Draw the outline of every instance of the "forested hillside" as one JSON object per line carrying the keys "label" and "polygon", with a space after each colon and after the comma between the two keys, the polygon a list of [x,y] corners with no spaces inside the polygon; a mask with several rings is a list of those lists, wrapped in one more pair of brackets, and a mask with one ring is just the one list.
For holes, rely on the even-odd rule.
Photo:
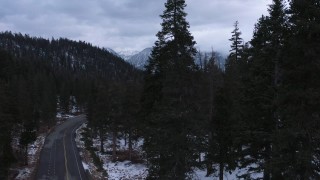
{"label": "forested hillside", "polygon": [[[253,28],[253,38],[248,42],[243,41],[241,31],[241,19],[235,21],[233,30],[230,35],[230,51],[224,67],[220,65],[219,56],[213,52],[210,56],[206,54],[202,56],[195,48],[196,43],[190,31],[185,10],[186,0],[167,0],[163,11],[161,27],[144,71],[140,71],[107,51],[93,46],[89,43],[60,39],[49,40],[5,32],[0,34],[0,160],[0,179],[6,176],[8,167],[16,159],[9,143],[18,135],[23,149],[33,140],[40,127],[54,125],[57,106],[66,114],[70,109],[70,103],[74,103],[87,114],[88,125],[83,130],[86,137],[85,144],[95,158],[99,154],[108,154],[114,162],[128,160],[144,164],[148,168],[147,179],[196,179],[194,171],[205,171],[208,178],[223,180],[227,173],[234,174],[233,179],[261,179],[265,180],[292,179],[320,179],[320,10],[319,0],[272,0],[272,4],[268,7],[268,15],[260,17]],[[129,148],[124,153],[117,149],[118,138],[124,139]],[[138,141],[143,143],[143,152],[134,152],[132,145]],[[100,142],[100,149],[93,148],[93,139]],[[112,149],[106,150],[104,144],[111,141]],[[104,169],[98,157],[94,162]],[[196,53],[200,54],[196,64]]]}
{"label": "forested hillside", "polygon": [[92,91],[98,87],[113,84],[120,85],[141,80],[142,74],[132,66],[105,50],[95,47],[88,43],[84,42],[77,42],[66,39],[49,40],[20,34],[14,34],[10,32],[1,32],[0,37],[0,100],[0,158],[1,164],[0,171],[0,178],[5,177],[10,164],[15,161],[16,154],[12,154],[11,144],[13,138],[17,138],[22,149],[27,148],[27,145],[35,139],[37,133],[41,128],[54,126],[56,122],[55,118],[58,108],[63,113],[68,113],[71,109],[72,105],[75,105],[81,110],[91,109],[88,106],[89,98],[92,99]]}

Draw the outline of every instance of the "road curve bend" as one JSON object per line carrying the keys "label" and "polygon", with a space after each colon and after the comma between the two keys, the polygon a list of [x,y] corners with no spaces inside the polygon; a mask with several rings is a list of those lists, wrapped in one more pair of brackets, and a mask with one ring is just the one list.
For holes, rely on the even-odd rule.
{"label": "road curve bend", "polygon": [[36,179],[41,180],[86,180],[88,179],[85,173],[79,153],[74,139],[75,135],[75,131],[80,125],[86,121],[85,116],[81,115],[69,119],[55,128],[47,137],[40,155],[40,161],[37,173]]}

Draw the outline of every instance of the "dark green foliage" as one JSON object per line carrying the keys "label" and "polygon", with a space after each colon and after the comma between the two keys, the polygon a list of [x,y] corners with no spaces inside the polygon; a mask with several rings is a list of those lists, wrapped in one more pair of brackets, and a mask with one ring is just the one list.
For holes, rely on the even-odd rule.
{"label": "dark green foliage", "polygon": [[[1,80],[0,81],[0,163],[0,179],[5,179],[5,176],[6,178],[8,172],[8,168],[12,162],[14,162],[15,159],[12,153],[11,142],[11,132],[14,122],[13,116],[10,109],[11,107],[10,98],[8,98],[8,92],[6,83]],[[6,54],[2,51],[0,51],[0,55]],[[0,58],[0,61],[6,60],[4,58]],[[4,57],[5,56],[0,56],[0,57]]]}
{"label": "dark green foliage", "polygon": [[297,177],[301,179],[318,179],[319,177],[319,145],[319,97],[320,88],[319,73],[319,59],[320,51],[319,47],[320,39],[320,6],[319,1],[310,0],[306,1],[294,0],[290,2],[290,33],[288,39],[285,43],[285,49],[284,51],[286,55],[281,63],[282,71],[282,85],[280,91],[281,123],[282,127],[278,134],[283,140],[287,140],[287,144],[278,144],[278,148],[281,155],[278,159],[279,162],[287,164],[288,168],[282,169],[283,174],[288,177]]}
{"label": "dark green foliage", "polygon": [[25,153],[24,155],[25,157],[25,162],[26,166],[28,164],[28,160],[27,156],[28,154],[28,145],[36,140],[36,132],[37,131],[33,130],[34,125],[33,127],[31,123],[30,125],[27,125],[30,127],[25,127],[25,129],[21,134],[20,140],[19,143],[23,148]]}
{"label": "dark green foliage", "polygon": [[8,87],[8,81],[10,77],[10,70],[12,63],[12,59],[10,55],[4,51],[0,50],[0,65],[1,63],[0,70],[0,163],[0,179],[4,179],[7,177],[9,168],[11,163],[13,163],[15,159],[12,153],[11,141],[12,141],[11,131],[14,125],[15,121],[14,116],[15,112],[14,111],[15,107],[11,101],[12,97]]}
{"label": "dark green foliage", "polygon": [[142,86],[140,82],[130,81],[132,82],[128,82],[126,86],[125,86],[123,106],[123,111],[126,113],[122,113],[122,122],[123,126],[122,130],[127,134],[128,134],[128,146],[129,160],[132,160],[133,143],[138,137],[142,135],[140,131],[138,131],[140,125],[142,125],[143,124],[139,124],[139,113],[141,110],[141,104],[140,102],[142,90]]}
{"label": "dark green foliage", "polygon": [[63,83],[61,86],[59,97],[60,103],[59,101],[60,105],[59,103],[62,112],[66,114],[69,113],[70,109],[70,104],[71,88],[71,84],[69,82],[71,81],[66,81],[68,82]]}
{"label": "dark green foliage", "polygon": [[227,91],[232,92],[229,97],[233,100],[229,107],[233,109],[228,114],[237,120],[236,129],[235,147],[240,146],[239,155],[238,167],[251,167],[242,177],[250,178],[250,174],[256,172],[263,172],[263,179],[319,179],[319,158],[318,149],[319,135],[317,130],[319,122],[318,95],[319,89],[318,76],[319,72],[318,65],[319,39],[319,3],[315,1],[304,1],[294,0],[290,2],[289,11],[285,10],[284,2],[280,0],[274,0],[269,9],[269,16],[262,16],[256,25],[253,38],[249,47],[241,51],[238,62],[228,61],[226,68],[226,77]]}
{"label": "dark green foliage", "polygon": [[89,151],[91,156],[93,160],[94,165],[98,168],[98,171],[103,171],[103,164],[99,157],[95,152],[96,151],[93,147],[92,135],[91,134],[93,133],[91,133],[89,128],[84,128],[84,132],[82,133],[83,139],[82,139],[85,143],[85,149]]}
{"label": "dark green foliage", "polygon": [[[244,78],[242,82],[244,87],[243,96],[243,100],[241,100],[242,112],[243,117],[242,122],[245,126],[243,135],[242,146],[246,147],[245,151],[241,151],[241,164],[245,167],[254,164],[258,164],[244,175],[248,175],[253,172],[264,172],[264,179],[269,179],[277,173],[273,172],[274,166],[280,167],[277,163],[272,161],[273,152],[275,149],[274,143],[276,137],[274,136],[279,126],[278,122],[279,116],[279,108],[278,103],[279,99],[280,68],[279,64],[283,56],[283,44],[287,31],[287,17],[285,14],[284,3],[280,0],[276,0],[270,5],[269,12],[270,16],[262,16],[259,20],[255,27],[253,39],[250,42],[252,46],[248,52],[251,57],[244,64],[242,76]],[[249,156],[251,158],[244,158]]]}
{"label": "dark green foliage", "polygon": [[94,165],[98,168],[98,171],[103,171],[103,164],[99,157],[95,152],[91,150],[90,152],[91,156],[93,159],[93,161]]}
{"label": "dark green foliage", "polygon": [[[206,109],[203,113],[208,115],[202,129],[206,129],[204,136],[208,138],[204,141],[209,143],[205,147],[205,151],[201,151],[206,153],[205,161],[207,170],[207,176],[212,174],[213,172],[217,171],[221,180],[223,178],[224,170],[233,170],[235,165],[235,160],[233,156],[232,150],[233,140],[233,122],[230,121],[229,110],[231,103],[231,99],[227,96],[228,92],[225,86],[224,79],[225,77],[223,72],[218,66],[215,60],[216,60],[214,54],[210,60],[205,64],[203,73],[204,77],[204,86],[201,87],[201,93],[205,103],[202,105],[202,109]],[[213,164],[218,164],[218,169],[213,169]]]}
{"label": "dark green foliage", "polygon": [[186,5],[184,0],[168,0],[165,5],[166,9],[161,17],[163,19],[162,26],[162,30],[157,33],[158,40],[155,43],[149,62],[146,68],[145,86],[144,90],[143,99],[144,122],[146,126],[144,130],[144,135],[145,141],[144,148],[147,154],[147,158],[150,163],[148,179],[185,179],[190,171],[195,158],[193,146],[194,142],[194,137],[192,132],[196,108],[193,99],[195,92],[194,86],[195,80],[193,78],[196,72],[196,67],[193,60],[196,50],[195,51],[193,38],[188,30],[189,26],[185,19],[186,15],[184,9]]}
{"label": "dark green foliage", "polygon": [[119,127],[121,123],[123,111],[123,88],[121,84],[113,82],[103,83],[101,83],[94,85],[94,89],[92,98],[91,102],[89,106],[91,108],[89,116],[89,125],[95,129],[96,129],[99,134],[99,136],[101,143],[101,151],[104,152],[103,148],[103,144],[105,137],[106,132],[113,132],[117,134]]}
{"label": "dark green foliage", "polygon": [[[24,162],[27,163],[27,151],[28,145],[34,141],[39,130],[44,130],[56,123],[57,100],[60,101],[60,109],[66,113],[70,111],[70,106],[77,102],[77,108],[81,110],[88,109],[89,115],[92,103],[89,101],[90,95],[90,89],[94,84],[90,82],[98,81],[99,83],[107,81],[123,83],[127,81],[139,81],[141,73],[121,59],[111,54],[105,50],[95,47],[88,43],[82,42],[76,42],[65,39],[53,40],[49,41],[41,38],[32,38],[27,35],[15,34],[8,32],[0,33],[0,125],[0,158],[1,162],[0,171],[0,178],[7,176],[7,171],[14,159],[12,152],[11,141],[13,137],[19,138],[21,147],[25,156]],[[113,94],[108,91],[104,92],[100,88],[98,95],[100,99],[99,112],[104,112],[104,107],[109,106],[107,119],[111,116],[118,116],[117,123],[120,118],[119,111],[115,113],[109,113],[109,112],[115,110],[110,107],[122,107],[114,103],[107,104],[111,100],[102,98],[106,93],[108,98],[123,97],[123,91],[119,91],[112,85],[109,86],[113,88]],[[106,127],[109,122],[100,122],[95,127]],[[15,153],[18,152],[15,148]]]}
{"label": "dark green foliage", "polygon": [[228,40],[232,42],[231,47],[229,60],[231,58],[237,61],[239,58],[240,53],[243,46],[243,41],[241,37],[241,32],[239,30],[239,26],[238,28],[239,23],[237,20],[234,25],[234,30],[230,33],[232,33],[232,37]]}
{"label": "dark green foliage", "polygon": [[[25,148],[34,140],[37,129],[42,126],[51,126],[54,122],[58,99],[62,110],[67,113],[75,103],[78,109],[86,111],[89,128],[86,133],[85,145],[91,152],[97,166],[101,168],[101,162],[92,147],[92,137],[99,136],[101,144],[100,151],[104,152],[104,144],[108,135],[112,134],[113,160],[131,158],[132,142],[139,137],[144,137],[144,148],[149,168],[148,179],[190,179],[194,167],[207,168],[207,176],[219,171],[219,179],[222,180],[225,172],[241,168],[248,169],[238,178],[255,179],[254,173],[264,174],[259,179],[319,179],[320,169],[320,122],[320,53],[320,3],[316,0],[290,0],[288,6],[281,0],[274,0],[268,9],[269,15],[261,17],[255,26],[252,40],[248,43],[243,43],[237,20],[232,31],[230,54],[224,71],[220,69],[213,53],[212,58],[203,57],[199,69],[194,62],[196,52],[184,9],[186,5],[184,0],[167,0],[162,16],[162,28],[157,34],[158,39],[155,44],[144,74],[144,84],[142,84],[142,73],[105,50],[94,47],[90,43],[70,41],[66,39],[50,40],[5,32],[0,35],[0,54],[0,179],[5,179],[10,165],[14,160],[10,144],[13,136],[18,135],[12,130],[20,127],[21,134],[20,144]],[[128,155],[118,152],[116,145],[119,133],[129,138]]]}
{"label": "dark green foliage", "polygon": [[[220,83],[212,83],[214,90],[212,93],[213,99],[214,112],[211,121],[210,119],[211,132],[210,130],[211,137],[209,145],[209,152],[207,160],[219,165],[218,172],[219,170],[219,179],[222,180],[226,170],[234,170],[237,166],[236,162],[241,148],[241,142],[240,138],[243,129],[246,129],[241,122],[242,116],[242,108],[241,103],[242,97],[244,76],[246,60],[247,47],[243,45],[242,38],[240,37],[241,33],[238,26],[238,21],[236,21],[232,32],[231,45],[230,53],[226,61],[225,72],[220,71],[220,75],[216,73],[213,78],[220,79]],[[210,174],[209,169],[208,170],[207,174]]]}

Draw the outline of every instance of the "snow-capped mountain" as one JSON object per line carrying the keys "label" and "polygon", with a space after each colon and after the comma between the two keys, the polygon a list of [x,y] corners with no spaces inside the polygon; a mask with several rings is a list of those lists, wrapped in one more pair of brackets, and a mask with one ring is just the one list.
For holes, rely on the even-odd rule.
{"label": "snow-capped mountain", "polygon": [[115,55],[122,58],[123,59],[129,63],[133,65],[139,69],[143,69],[151,53],[152,49],[153,48],[146,48],[143,50],[139,52],[140,51],[129,50],[125,50],[119,51],[117,52],[110,48],[105,48],[106,50]]}
{"label": "snow-capped mountain", "polygon": [[147,60],[148,60],[152,50],[152,48],[145,48],[145,49],[138,53],[130,57],[127,61],[128,62],[136,67],[140,69],[143,69],[145,64],[146,64]]}
{"label": "snow-capped mountain", "polygon": [[112,54],[116,56],[121,57],[119,54],[112,49],[110,48],[103,48],[108,51]]}
{"label": "snow-capped mountain", "polygon": [[[143,69],[148,60],[150,55],[152,51],[152,48],[147,48],[142,51],[134,55],[133,55],[128,59],[126,61],[138,68],[141,69]],[[213,55],[215,56],[215,60],[218,66],[222,68],[223,70],[224,66],[226,57],[222,54],[218,52],[214,51],[213,53],[211,52],[201,52],[201,56],[202,62],[206,56],[207,60],[209,60],[212,56]],[[195,63],[199,65],[201,64],[200,61],[200,53],[198,52],[195,57]]]}
{"label": "snow-capped mountain", "polygon": [[120,50],[122,51],[117,51],[118,56],[119,56],[125,60],[127,61],[133,56],[139,53],[139,51],[133,50]]}
{"label": "snow-capped mountain", "polygon": [[[109,52],[122,58],[129,63],[133,65],[139,69],[144,69],[144,67],[147,62],[152,51],[152,48],[146,48],[140,52],[136,51],[129,50],[125,50],[117,52],[109,48],[106,48]],[[213,53],[211,52],[201,52],[201,56],[199,52],[196,54],[195,59],[196,64],[201,65],[206,57],[208,61],[210,59],[213,54],[215,57],[216,62],[220,68],[221,66],[222,70],[224,67],[226,56],[225,56],[221,53],[214,51]],[[202,61],[201,63],[200,58],[201,57]]]}

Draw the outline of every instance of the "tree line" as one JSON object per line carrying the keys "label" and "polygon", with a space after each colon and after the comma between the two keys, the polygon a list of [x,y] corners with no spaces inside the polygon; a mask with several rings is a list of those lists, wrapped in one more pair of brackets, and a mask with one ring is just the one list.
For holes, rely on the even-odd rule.
{"label": "tree line", "polygon": [[184,9],[186,5],[184,0],[168,0],[162,15],[162,28],[157,35],[158,39],[155,44],[145,72],[145,82],[142,97],[142,120],[144,124],[143,135],[145,141],[144,146],[149,164],[149,174],[148,179],[192,179],[192,171],[194,167],[206,167],[208,176],[214,172],[218,172],[220,180],[224,178],[224,172],[240,169],[246,169],[245,173],[239,174],[238,178],[251,179],[319,179],[319,94],[320,90],[319,77],[320,5],[318,1],[307,1],[291,0],[287,6],[283,0],[273,0],[268,9],[269,15],[260,17],[255,26],[252,39],[248,43],[242,40],[238,21],[236,21],[230,38],[231,46],[230,53],[226,61],[225,70],[220,69],[214,57],[209,59],[204,57],[203,63],[200,67],[196,65],[193,60],[195,53],[193,37],[188,30],[189,26]]}
{"label": "tree line", "polygon": [[[260,17],[255,25],[252,39],[245,43],[241,37],[240,24],[236,21],[230,38],[231,48],[223,70],[215,55],[198,57],[200,65],[195,63],[196,52],[194,39],[189,30],[190,26],[186,19],[185,0],[168,0],[165,4],[165,9],[161,17],[163,21],[145,71],[141,72],[105,50],[84,42],[76,42],[65,39],[48,40],[4,32],[0,34],[1,59],[0,74],[0,104],[1,136],[0,156],[2,163],[1,174],[5,174],[8,165],[14,158],[10,144],[17,128],[33,137],[40,123],[54,123],[57,101],[63,112],[68,112],[70,96],[74,96],[78,104],[86,113],[91,136],[99,137],[101,153],[111,153],[113,160],[117,160],[116,140],[121,132],[128,138],[129,159],[131,159],[132,143],[139,137],[144,139],[143,148],[149,171],[147,179],[192,179],[194,168],[205,168],[208,176],[216,172],[222,180],[225,172],[246,169],[239,177],[245,179],[318,179],[320,170],[319,159],[319,108],[320,76],[319,72],[320,14],[320,4],[315,0],[290,0],[287,5],[284,0],[273,0],[268,9],[268,15]],[[108,133],[112,138],[112,152],[103,152]],[[26,140],[21,138],[21,142],[29,143],[33,138]]]}
{"label": "tree line", "polygon": [[[0,35],[0,142],[0,179],[5,179],[8,174],[8,170],[12,164],[28,164],[27,155],[28,145],[36,139],[38,133],[45,131],[56,124],[56,116],[57,112],[64,114],[69,113],[73,105],[83,112],[90,108],[88,105],[91,92],[95,84],[101,84],[107,82],[115,82],[121,84],[128,81],[138,81],[142,74],[141,72],[118,57],[101,48],[95,47],[88,43],[81,41],[77,42],[62,38],[60,39],[45,39],[32,37],[18,33],[2,32]],[[12,144],[18,142],[17,146]]]}

